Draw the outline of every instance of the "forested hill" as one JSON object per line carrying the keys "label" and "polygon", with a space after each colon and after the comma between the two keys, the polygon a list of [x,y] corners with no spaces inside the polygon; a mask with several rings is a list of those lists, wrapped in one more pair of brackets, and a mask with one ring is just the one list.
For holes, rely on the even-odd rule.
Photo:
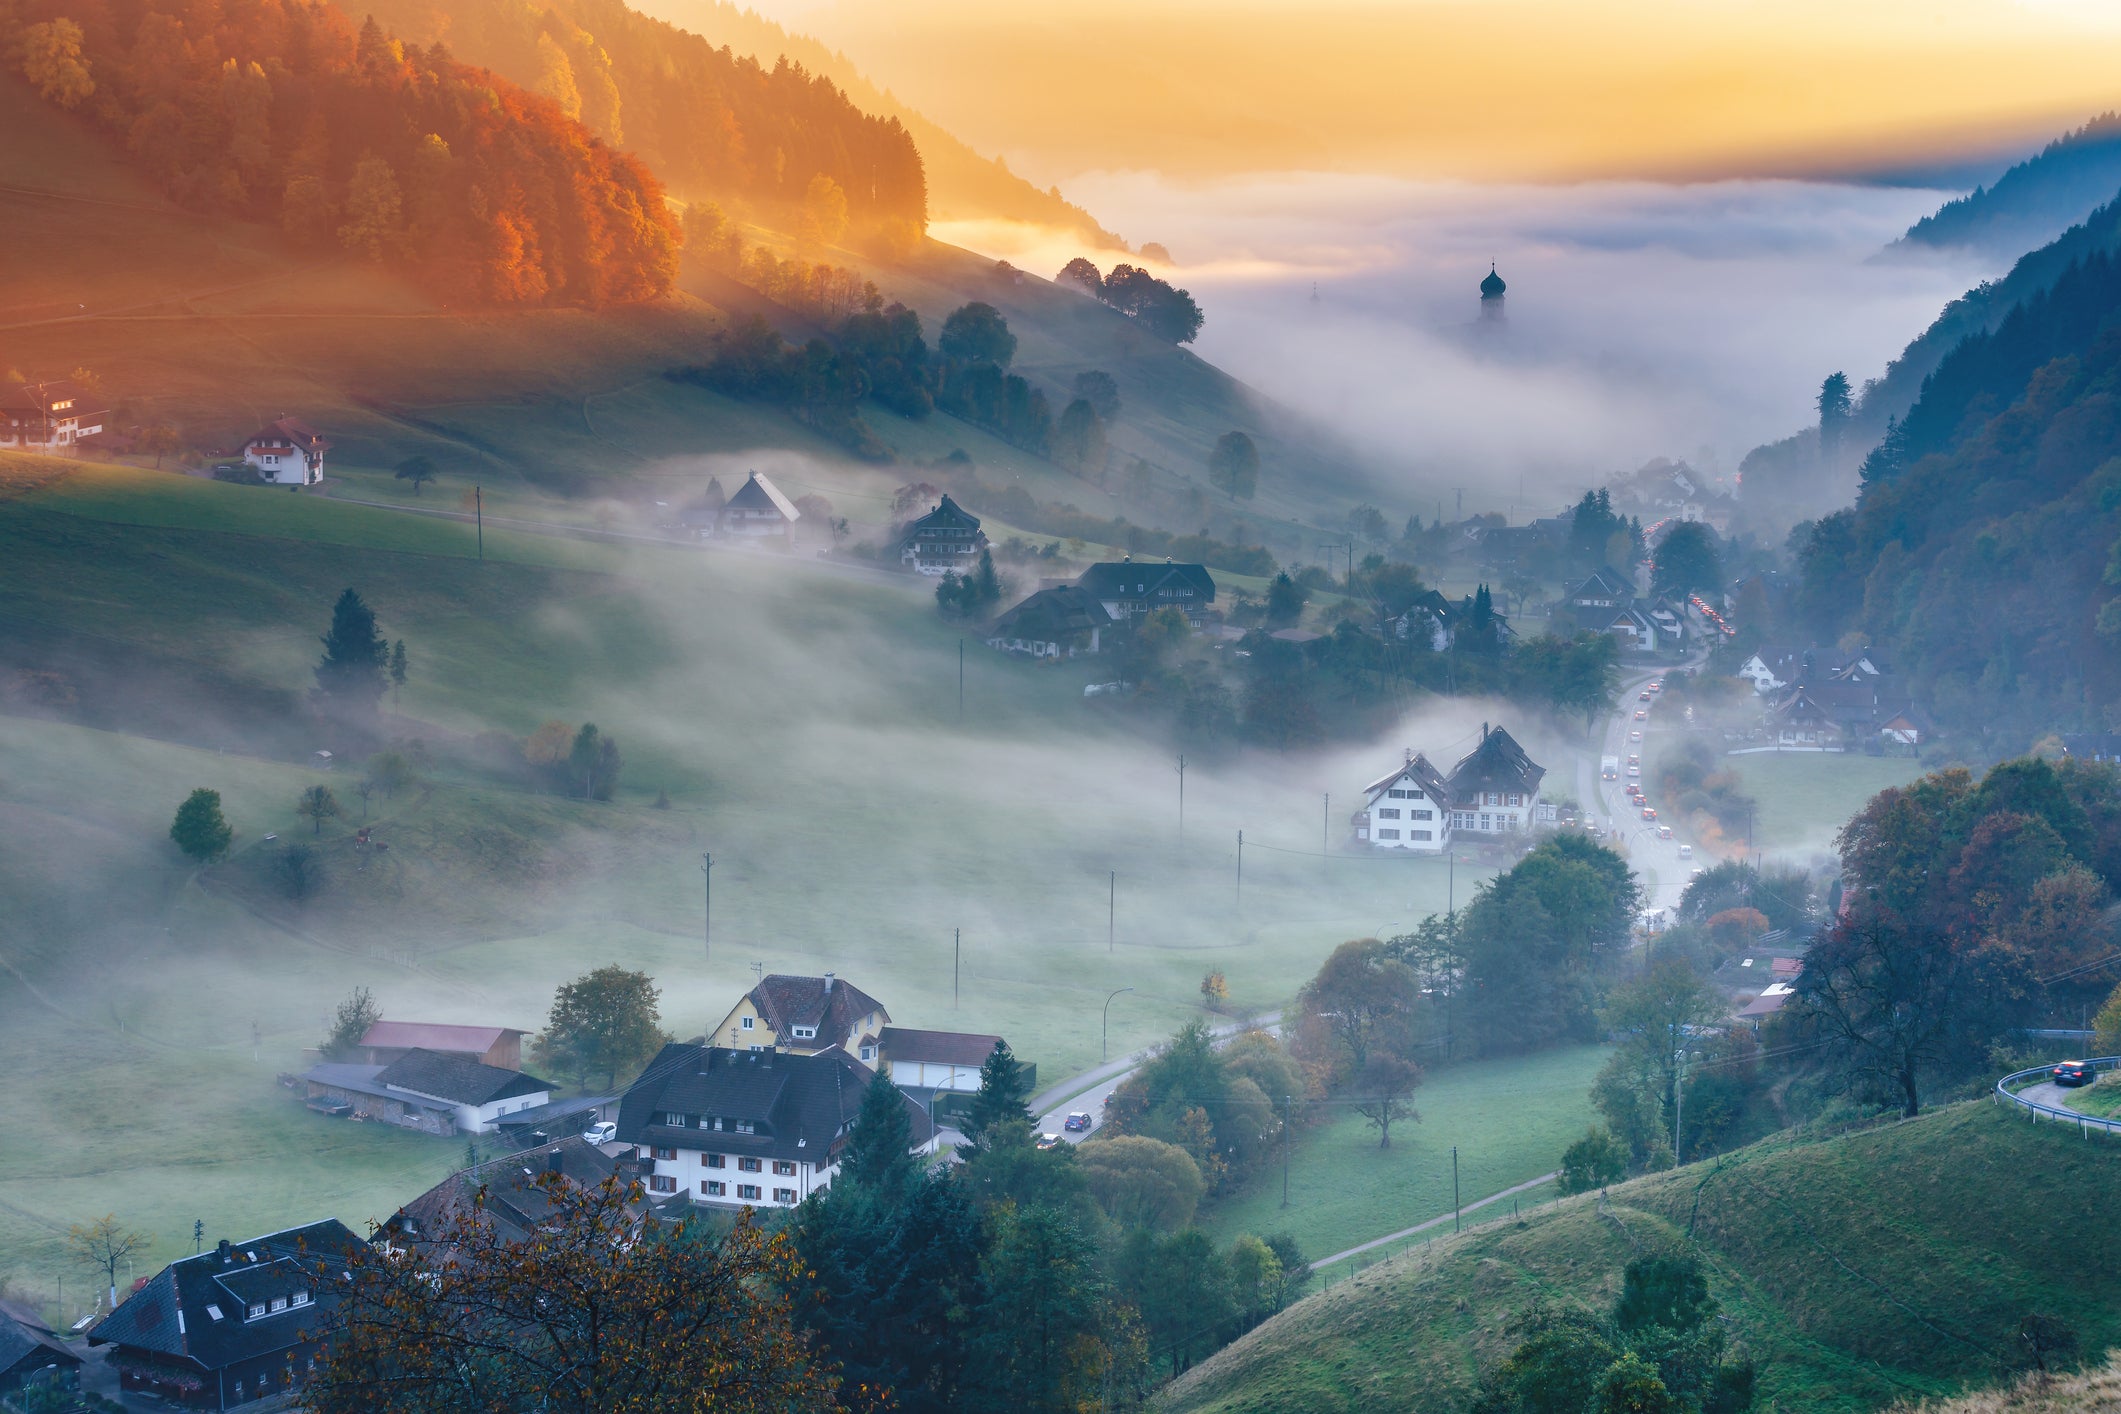
{"label": "forested hill", "polygon": [[833,82],[790,62],[760,63],[630,9],[618,0],[558,0],[533,6],[523,0],[360,0],[384,23],[416,43],[446,43],[453,52],[551,98],[609,142],[635,151],[678,196],[754,212],[785,226],[817,176],[830,177],[844,193],[852,229],[918,239],[928,218],[923,156],[899,121],[862,111]]}
{"label": "forested hill", "polygon": [[2121,114],[2107,113],[2050,144],[2038,154],[2011,167],[1993,184],[1950,202],[1915,224],[1896,245],[1969,248],[2007,259],[2049,241],[2121,192]]}
{"label": "forested hill", "polygon": [[1818,521],[1803,549],[1802,610],[1823,642],[1858,632],[1881,647],[1939,717],[1962,729],[1987,734],[1999,749],[2024,749],[2042,731],[2111,727],[2103,709],[2121,696],[2121,608],[2110,601],[2121,578],[2121,290],[2121,259],[2101,251],[2068,266],[2051,286],[2013,309],[1993,331],[1971,334],[1941,361],[1909,413],[1867,459],[1857,505]]}
{"label": "forested hill", "polygon": [[92,0],[33,0],[0,8],[0,43],[45,103],[83,114],[122,143],[133,165],[180,203],[203,212],[276,223],[296,247],[360,252],[467,303],[609,305],[668,294],[676,275],[678,234],[659,183],[636,159],[602,142],[552,103],[455,60],[440,47],[404,46],[370,20],[358,29],[336,6],[304,0],[248,0],[240,9],[210,0],[154,0],[143,6],[111,6]]}
{"label": "forested hill", "polygon": [[794,33],[732,0],[639,0],[637,8],[734,51],[767,62],[782,55],[837,84],[863,111],[896,118],[912,133],[927,166],[932,214],[936,219],[999,218],[1070,230],[1091,248],[1126,249],[1123,239],[1101,226],[1087,210],[1066,200],[1057,189],[1040,189],[1011,171],[999,158],[984,158],[968,144],[874,84],[845,55],[808,36]]}
{"label": "forested hill", "polygon": [[446,42],[456,54],[555,99],[612,143],[636,151],[680,197],[710,199],[725,208],[760,210],[769,220],[802,200],[814,175],[829,176],[844,190],[855,226],[925,224],[931,199],[947,214],[1009,218],[1071,228],[1099,244],[1120,244],[1079,208],[1031,186],[867,84],[844,57],[727,4],[689,3],[647,13],[613,0],[362,0],[387,26],[418,43]]}

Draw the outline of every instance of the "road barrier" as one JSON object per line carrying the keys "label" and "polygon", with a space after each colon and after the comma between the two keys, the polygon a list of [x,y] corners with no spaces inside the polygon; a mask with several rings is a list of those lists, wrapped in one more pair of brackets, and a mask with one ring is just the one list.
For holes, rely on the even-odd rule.
{"label": "road barrier", "polygon": [[[2049,1065],[2013,1073],[2000,1079],[1995,1086],[1995,1095],[2025,1110],[2035,1123],[2044,1117],[2058,1123],[2075,1123],[2086,1137],[2096,1130],[2110,1134],[2121,1133],[2121,1118],[2103,1118],[2027,1099],[2009,1088],[2015,1083],[2049,1079],[2053,1068]],[[2088,1059],[2084,1063],[2097,1071],[2110,1071],[2121,1067],[2121,1056]]]}

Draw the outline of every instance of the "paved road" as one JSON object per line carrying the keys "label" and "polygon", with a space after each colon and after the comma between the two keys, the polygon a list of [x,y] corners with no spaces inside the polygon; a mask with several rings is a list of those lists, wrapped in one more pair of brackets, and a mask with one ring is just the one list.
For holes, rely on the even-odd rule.
{"label": "paved road", "polygon": [[[1445,1213],[1429,1220],[1315,1260],[1310,1264],[1315,1269],[1335,1264],[1363,1253],[1453,1221],[1453,1213]],[[1461,1218],[1478,1210],[1540,1187],[1558,1177],[1557,1171],[1537,1177],[1462,1206],[1456,1215]]]}
{"label": "paved road", "polygon": [[[1625,795],[1627,756],[1643,755],[1647,741],[1630,740],[1630,732],[1641,731],[1646,739],[1652,731],[1661,729],[1658,714],[1663,698],[1655,693],[1647,704],[1639,698],[1648,682],[1702,663],[1707,655],[1696,653],[1678,665],[1625,673],[1615,713],[1608,720],[1593,751],[1580,759],[1578,778],[1579,798],[1598,813],[1609,829],[1620,829],[1627,841],[1633,866],[1643,879],[1646,907],[1676,909],[1694,868],[1707,866],[1703,858],[1682,859],[1679,846],[1694,843],[1679,836],[1679,820],[1644,821]],[[1616,755],[1622,763],[1621,779],[1609,783],[1598,778],[1598,757]],[[1675,838],[1663,841],[1657,837],[1656,824],[1673,824]],[[1636,710],[1647,710],[1645,721],[1634,721]]]}
{"label": "paved road", "polygon": [[2067,1109],[2069,1099],[2081,1092],[2084,1087],[2064,1088],[2050,1081],[2031,1086],[2015,1092],[2019,1098],[2038,1104],[2060,1109]]}
{"label": "paved road", "polygon": [[[1039,1115],[1038,1132],[1061,1135],[1068,1143],[1080,1143],[1102,1123],[1104,1101],[1138,1068],[1155,1054],[1156,1046],[1123,1056],[1069,1078],[1034,1095],[1029,1102],[1030,1108]],[[1279,1033],[1280,1019],[1276,1016],[1257,1020],[1234,1020],[1216,1023],[1210,1030],[1219,1038],[1227,1038],[1256,1024],[1271,1033]],[[1093,1116],[1092,1130],[1072,1133],[1063,1128],[1067,1114],[1085,1110]]]}

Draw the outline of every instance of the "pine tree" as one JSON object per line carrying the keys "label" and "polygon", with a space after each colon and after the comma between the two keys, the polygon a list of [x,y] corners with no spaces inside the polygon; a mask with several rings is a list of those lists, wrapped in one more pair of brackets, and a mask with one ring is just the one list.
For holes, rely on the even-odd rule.
{"label": "pine tree", "polygon": [[234,833],[222,814],[220,794],[216,791],[199,787],[178,808],[169,832],[170,838],[186,856],[202,863],[216,859],[227,852]]}
{"label": "pine tree", "polygon": [[315,671],[318,698],[322,704],[344,716],[360,719],[373,717],[386,686],[387,645],[377,630],[374,614],[351,587],[345,590],[334,605],[330,631],[321,639],[325,652]]}
{"label": "pine tree", "polygon": [[904,1195],[918,1178],[921,1169],[911,1153],[915,1138],[905,1096],[881,1070],[866,1087],[840,1166],[839,1181],[891,1202]]}
{"label": "pine tree", "polygon": [[1034,1118],[1028,1109],[1028,1081],[1022,1064],[1016,1060],[1006,1041],[999,1041],[982,1066],[980,1086],[969,1107],[965,1129],[969,1142],[959,1147],[960,1157],[968,1159],[993,1149],[1029,1144]]}
{"label": "pine tree", "polygon": [[388,670],[393,692],[393,713],[398,710],[398,694],[407,679],[407,653],[403,640],[397,640],[393,646],[389,661]]}

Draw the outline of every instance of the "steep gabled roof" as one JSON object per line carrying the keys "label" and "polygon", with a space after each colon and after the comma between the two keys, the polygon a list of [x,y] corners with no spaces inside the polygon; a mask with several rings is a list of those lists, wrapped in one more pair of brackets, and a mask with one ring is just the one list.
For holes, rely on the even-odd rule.
{"label": "steep gabled roof", "polygon": [[909,523],[907,529],[910,534],[924,530],[980,530],[981,519],[963,510],[947,493],[942,495],[938,504],[928,513]]}
{"label": "steep gabled roof", "polygon": [[419,1095],[471,1106],[552,1090],[551,1084],[524,1073],[432,1051],[416,1049],[383,1067],[374,1080],[390,1089],[409,1091]]}
{"label": "steep gabled roof", "polygon": [[547,1173],[558,1173],[580,1188],[595,1188],[616,1172],[616,1162],[575,1135],[461,1170],[402,1206],[384,1226],[393,1239],[420,1242],[444,1230],[452,1218],[468,1210],[483,1192],[485,1209],[500,1236],[511,1242],[529,1238],[553,1206],[551,1195],[538,1182]]}
{"label": "steep gabled roof", "polygon": [[1415,752],[1397,769],[1373,782],[1364,788],[1366,795],[1373,801],[1384,791],[1404,780],[1410,780],[1428,795],[1448,807],[1450,788],[1444,777],[1422,753]]}
{"label": "steep gabled roof", "polygon": [[81,1365],[81,1358],[66,1346],[49,1327],[31,1313],[8,1304],[0,1304],[0,1382],[15,1373],[22,1373],[55,1365],[70,1369]]}
{"label": "steep gabled roof", "polygon": [[[170,1264],[88,1333],[90,1345],[115,1344],[192,1361],[208,1371],[299,1344],[320,1334],[345,1287],[344,1256],[360,1247],[360,1240],[338,1220],[327,1219],[205,1252]],[[289,1299],[286,1309],[248,1320],[244,1298],[270,1303],[275,1296]],[[291,1297],[305,1291],[310,1299],[297,1306]]]}
{"label": "steep gabled roof", "polygon": [[1624,603],[1634,596],[1634,581],[1608,566],[1600,565],[1582,579],[1569,586],[1564,597],[1571,600],[1582,598],[1609,599]]}
{"label": "steep gabled roof", "polygon": [[1536,792],[1546,769],[1532,762],[1521,746],[1504,729],[1483,724],[1481,744],[1456,764],[1448,777],[1448,787],[1452,801],[1467,800],[1475,791]]}
{"label": "steep gabled roof", "polygon": [[252,434],[242,445],[246,448],[258,442],[286,442],[306,452],[320,453],[329,449],[331,444],[321,433],[300,419],[284,417],[272,422]]}
{"label": "steep gabled roof", "polygon": [[746,482],[726,503],[725,510],[774,511],[791,523],[801,519],[801,513],[765,475],[754,471]]}
{"label": "steep gabled roof", "polygon": [[1038,590],[998,616],[991,631],[996,636],[1047,641],[1109,625],[1113,620],[1097,597],[1077,585],[1062,585]]}
{"label": "steep gabled roof", "polygon": [[1196,564],[1160,563],[1128,559],[1120,562],[1102,562],[1088,566],[1076,580],[1077,585],[1101,600],[1135,600],[1161,598],[1183,599],[1199,603],[1212,603],[1215,596],[1214,580],[1204,565]]}
{"label": "steep gabled roof", "polygon": [[981,1067],[1001,1043],[1002,1038],[991,1035],[885,1027],[878,1038],[885,1060],[973,1067]]}
{"label": "steep gabled roof", "polygon": [[889,1020],[888,1010],[862,990],[836,978],[771,974],[764,977],[748,994],[768,1027],[786,1043],[794,1026],[817,1026],[819,1041],[839,1040],[849,1034],[856,1021],[874,1011]]}

